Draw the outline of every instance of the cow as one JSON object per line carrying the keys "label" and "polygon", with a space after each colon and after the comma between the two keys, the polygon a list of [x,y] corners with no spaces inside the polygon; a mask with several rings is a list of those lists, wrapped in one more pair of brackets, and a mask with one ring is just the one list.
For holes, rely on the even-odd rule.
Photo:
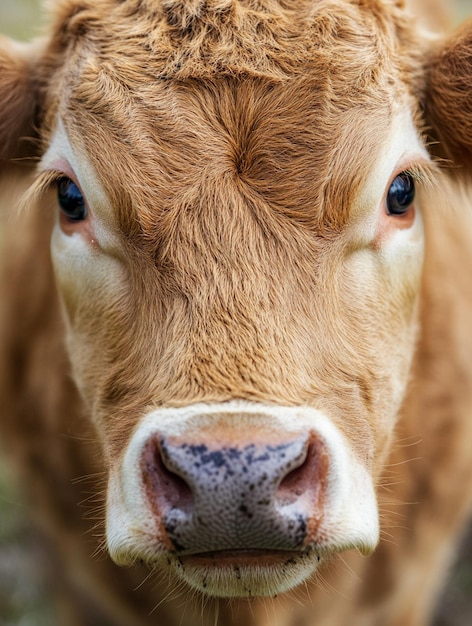
{"label": "cow", "polygon": [[0,193],[2,209],[2,252],[0,322],[1,445],[45,542],[61,625],[164,626],[419,626],[428,624],[472,505],[472,280],[472,218],[470,188],[472,165],[472,23],[449,34],[441,30],[444,21],[396,0],[56,0],[47,34],[29,44],[0,40]]}

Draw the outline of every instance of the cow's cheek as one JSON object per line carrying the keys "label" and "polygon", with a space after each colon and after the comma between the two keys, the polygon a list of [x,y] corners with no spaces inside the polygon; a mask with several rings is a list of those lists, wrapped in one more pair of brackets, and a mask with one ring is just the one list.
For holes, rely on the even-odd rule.
{"label": "cow's cheek", "polygon": [[62,301],[67,330],[67,344],[75,380],[84,399],[89,407],[93,406],[102,374],[107,371],[106,357],[109,352],[106,342],[110,340],[110,331],[113,327],[112,320],[116,320],[118,311],[122,308],[126,282],[126,272],[123,264],[118,258],[103,251],[96,239],[92,242],[79,233],[65,234],[57,223],[52,234],[51,247],[53,265],[59,292]]}
{"label": "cow's cheek", "polygon": [[355,329],[353,351],[359,350],[359,358],[367,366],[374,367],[380,381],[376,384],[375,402],[371,409],[372,428],[377,440],[377,456],[381,457],[382,440],[387,443],[406,392],[411,364],[416,344],[418,307],[424,250],[423,225],[420,211],[416,209],[414,222],[410,229],[393,229],[380,243],[374,237],[369,244],[357,248],[347,255],[342,266],[343,304],[345,315],[355,320]]}

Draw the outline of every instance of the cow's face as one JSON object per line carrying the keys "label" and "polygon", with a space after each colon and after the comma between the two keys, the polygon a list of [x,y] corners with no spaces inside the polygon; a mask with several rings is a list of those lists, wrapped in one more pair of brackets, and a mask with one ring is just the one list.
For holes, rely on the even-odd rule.
{"label": "cow's face", "polygon": [[[390,116],[381,110],[380,120],[368,119],[379,128],[379,136],[342,135],[348,146],[332,145],[327,171],[345,172],[344,182],[321,178],[317,169],[318,153],[315,122],[302,115],[298,127],[285,128],[284,111],[268,111],[269,101],[255,115],[268,116],[253,154],[246,153],[247,171],[238,171],[232,152],[238,149],[218,127],[218,118],[195,119],[203,135],[207,124],[215,138],[199,146],[197,135],[176,156],[183,161],[181,173],[167,172],[169,156],[157,148],[141,174],[135,162],[134,183],[115,177],[101,176],[72,126],[61,119],[40,168],[45,172],[59,172],[57,220],[52,239],[53,261],[69,324],[69,348],[76,378],[102,437],[110,474],[107,531],[111,555],[123,565],[140,557],[151,562],[170,561],[189,583],[212,594],[233,595],[278,593],[306,578],[329,552],[353,548],[370,553],[379,538],[374,484],[405,388],[415,340],[415,315],[423,248],[421,209],[413,194],[417,173],[429,165],[405,100]],[[195,105],[181,97],[176,87],[172,102],[184,121],[176,132],[183,132]],[[140,224],[122,226],[116,206],[119,194],[128,199],[122,210],[134,211]],[[339,222],[331,224],[322,203],[341,201]],[[230,85],[243,101],[252,84],[247,79]],[[268,89],[258,84],[266,96],[283,98],[284,85]],[[296,90],[287,106],[291,117],[299,116]],[[293,164],[270,141],[294,150]],[[273,204],[264,196],[283,196],[285,184],[291,195]],[[338,189],[359,175],[363,178],[351,188]],[[369,128],[359,111],[362,134]],[[129,157],[124,150],[120,168],[125,168]],[[236,114],[254,116],[250,106]],[[258,167],[271,171],[257,179]],[[164,109],[162,116],[176,115],[176,110]],[[313,134],[307,146],[303,144],[305,134]],[[341,158],[339,170],[331,161]]]}
{"label": "cow's face", "polygon": [[[423,254],[421,189],[434,169],[422,140],[406,62],[396,57],[395,36],[358,8],[344,7],[328,35],[329,11],[310,18],[309,37],[298,23],[297,60],[287,61],[293,51],[287,41],[279,66],[267,51],[241,52],[239,76],[232,65],[237,52],[230,50],[227,67],[189,52],[171,67],[170,54],[159,49],[159,40],[181,31],[166,13],[144,43],[149,18],[141,16],[127,36],[126,2],[102,12],[75,14],[68,26],[77,39],[50,81],[44,125],[45,152],[40,163],[39,188],[53,187],[44,197],[58,215],[52,236],[52,256],[68,328],[68,345],[74,376],[100,436],[108,472],[107,535],[110,554],[121,565],[139,560],[171,569],[193,587],[216,596],[276,595],[308,578],[328,555],[353,547],[369,554],[379,540],[375,488],[406,386],[415,343],[417,303]],[[188,23],[179,36],[184,47],[191,29]],[[109,36],[114,27],[122,39]]]}

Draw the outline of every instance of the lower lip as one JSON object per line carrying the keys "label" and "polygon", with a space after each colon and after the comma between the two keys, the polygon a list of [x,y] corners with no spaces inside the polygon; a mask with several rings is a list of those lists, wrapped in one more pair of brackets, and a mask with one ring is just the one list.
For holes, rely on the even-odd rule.
{"label": "lower lip", "polygon": [[181,560],[190,565],[204,567],[253,566],[269,566],[278,565],[299,559],[302,554],[301,552],[287,551],[245,550],[229,550],[213,552],[203,553],[181,557]]}

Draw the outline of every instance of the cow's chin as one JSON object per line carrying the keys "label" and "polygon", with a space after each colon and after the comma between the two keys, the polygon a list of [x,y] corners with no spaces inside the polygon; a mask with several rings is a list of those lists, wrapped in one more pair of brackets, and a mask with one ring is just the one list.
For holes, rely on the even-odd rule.
{"label": "cow's chin", "polygon": [[318,567],[321,558],[313,549],[297,552],[271,551],[238,551],[216,552],[183,557],[170,556],[168,562],[176,577],[186,583],[193,589],[206,595],[217,598],[241,598],[274,596],[291,590],[312,576]]}

